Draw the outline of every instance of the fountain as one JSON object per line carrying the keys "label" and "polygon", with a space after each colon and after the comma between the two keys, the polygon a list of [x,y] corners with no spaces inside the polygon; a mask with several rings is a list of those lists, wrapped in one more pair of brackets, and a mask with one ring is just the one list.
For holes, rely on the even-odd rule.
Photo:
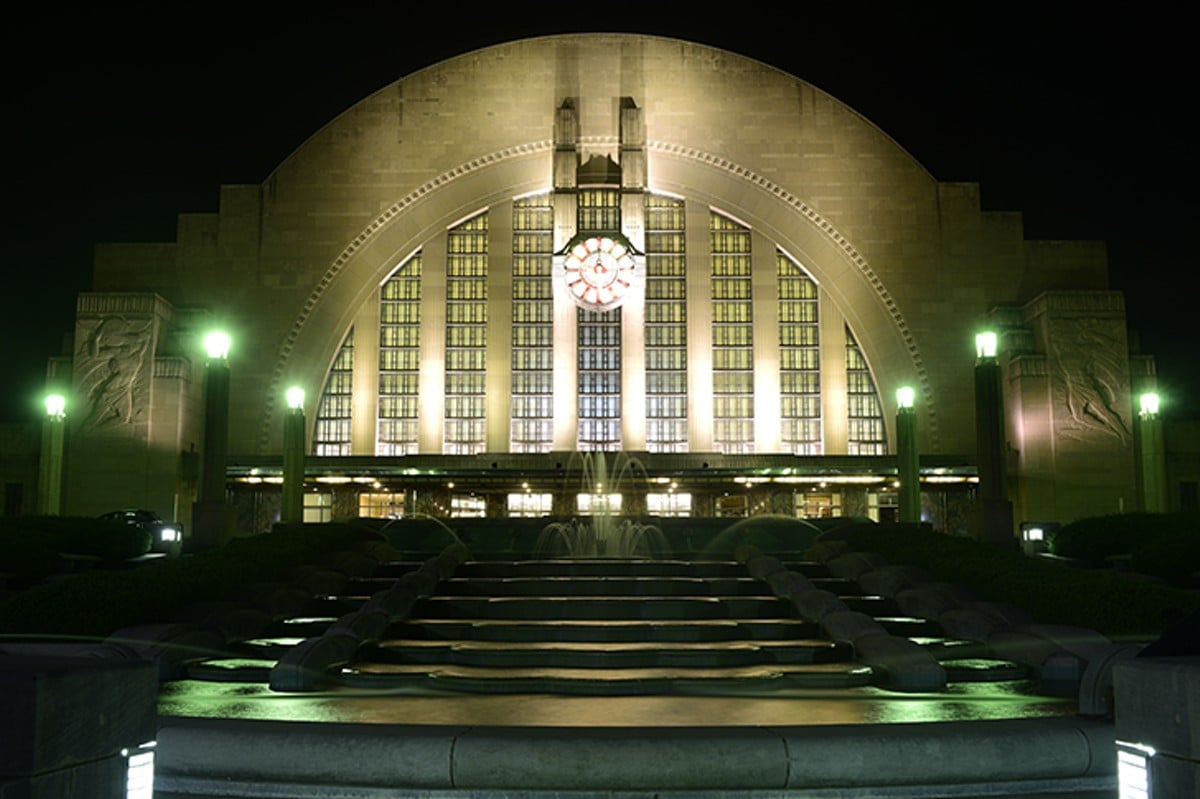
{"label": "fountain", "polygon": [[553,556],[626,558],[638,556],[660,557],[670,552],[666,538],[657,526],[619,515],[607,496],[620,493],[618,489],[627,477],[636,476],[638,470],[646,478],[646,471],[637,459],[623,452],[614,453],[611,473],[605,452],[573,452],[570,464],[578,461],[581,474],[581,488],[597,498],[591,507],[592,515],[584,519],[574,518],[566,522],[553,522],[545,526],[538,537],[535,548],[538,553]]}

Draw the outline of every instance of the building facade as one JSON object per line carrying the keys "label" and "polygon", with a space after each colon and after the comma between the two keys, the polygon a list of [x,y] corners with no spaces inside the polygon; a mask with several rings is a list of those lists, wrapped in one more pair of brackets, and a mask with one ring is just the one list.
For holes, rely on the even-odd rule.
{"label": "building facade", "polygon": [[[756,61],[701,45],[639,35],[579,34],[519,41],[463,55],[401,79],[357,104],[321,129],[260,185],[223,186],[218,213],[181,215],[173,244],[105,244],[97,253],[93,292],[80,296],[72,353],[52,363],[50,380],[72,392],[66,499],[72,512],[96,513],[117,505],[146,505],[171,518],[186,518],[195,492],[203,429],[201,333],[216,324],[231,332],[230,485],[252,527],[267,524],[276,515],[283,394],[293,384],[308,391],[310,510],[313,517],[414,513],[571,514],[619,504],[623,512],[739,515],[758,512],[887,514],[895,473],[895,389],[915,388],[928,516],[939,526],[957,530],[974,473],[973,334],[986,325],[1001,333],[1012,498],[1018,519],[1059,520],[1137,507],[1131,394],[1154,381],[1151,359],[1130,354],[1121,295],[1108,288],[1103,244],[1026,241],[1016,213],[981,212],[977,184],[940,183],[881,130],[818,88]],[[602,473],[631,475],[623,487],[596,479],[597,452],[610,452]]]}

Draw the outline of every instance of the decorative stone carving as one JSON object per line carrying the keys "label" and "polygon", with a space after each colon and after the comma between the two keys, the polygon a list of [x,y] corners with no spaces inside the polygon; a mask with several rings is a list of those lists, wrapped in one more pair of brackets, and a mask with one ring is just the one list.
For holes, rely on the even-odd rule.
{"label": "decorative stone carving", "polygon": [[154,318],[131,318],[115,315],[98,318],[80,318],[77,325],[74,361],[76,394],[84,406],[81,425],[86,431],[128,426],[145,420],[150,401],[150,386],[153,370]]}
{"label": "decorative stone carving", "polygon": [[1111,320],[1092,318],[1064,318],[1050,321],[1048,345],[1055,408],[1064,413],[1056,413],[1055,428],[1059,438],[1081,442],[1094,442],[1100,439],[1114,439],[1125,444],[1131,435],[1131,424],[1127,416],[1128,401],[1127,354],[1123,338]]}

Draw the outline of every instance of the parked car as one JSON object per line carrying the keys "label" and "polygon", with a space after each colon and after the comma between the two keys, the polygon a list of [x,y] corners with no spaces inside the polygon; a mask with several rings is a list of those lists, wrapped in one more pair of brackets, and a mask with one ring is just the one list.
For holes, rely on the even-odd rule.
{"label": "parked car", "polygon": [[123,509],[102,514],[99,518],[106,520],[117,521],[137,526],[151,534],[151,552],[178,552],[182,539],[182,526],[165,522],[152,511],[141,509]]}

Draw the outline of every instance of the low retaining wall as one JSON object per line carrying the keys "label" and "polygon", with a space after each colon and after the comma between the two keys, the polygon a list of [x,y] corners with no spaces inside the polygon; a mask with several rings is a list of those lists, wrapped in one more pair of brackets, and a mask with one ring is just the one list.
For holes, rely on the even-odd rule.
{"label": "low retaining wall", "polygon": [[624,728],[468,727],[372,725],[161,718],[157,751],[156,797],[371,797],[397,794],[488,795],[626,793],[635,796],[672,792],[723,795],[786,791],[797,796],[1017,796],[1052,793],[1067,796],[1114,796],[1116,759],[1112,724],[1080,719],[1037,719],[1002,721],[792,727]]}

